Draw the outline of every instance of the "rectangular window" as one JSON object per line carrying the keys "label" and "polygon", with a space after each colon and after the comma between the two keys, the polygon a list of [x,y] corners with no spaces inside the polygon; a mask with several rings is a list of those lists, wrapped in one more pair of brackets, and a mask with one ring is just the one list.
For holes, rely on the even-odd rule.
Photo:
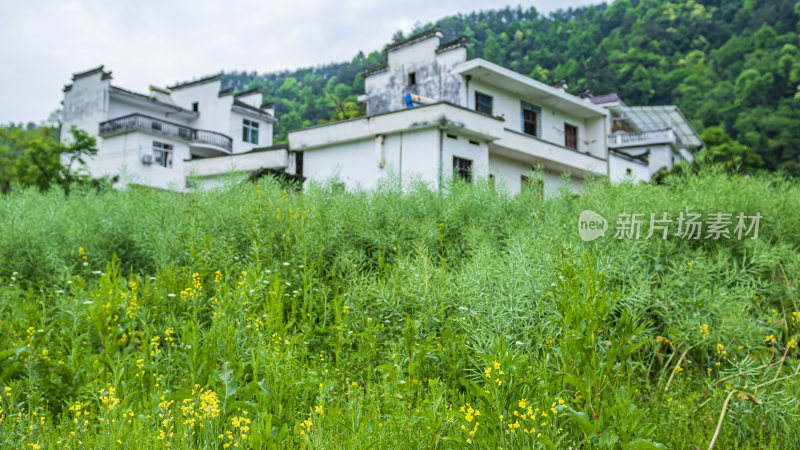
{"label": "rectangular window", "polygon": [[304,152],[296,152],[294,153],[295,157],[295,174],[299,176],[302,176],[303,174]]}
{"label": "rectangular window", "polygon": [[475,107],[476,111],[489,115],[492,115],[493,103],[493,99],[491,96],[475,91]]}
{"label": "rectangular window", "polygon": [[199,102],[193,102],[192,105],[192,109],[194,112],[198,112],[199,110]]}
{"label": "rectangular window", "polygon": [[460,177],[469,182],[471,182],[472,176],[472,161],[467,159],[457,157],[453,157],[453,166],[454,174]]}
{"label": "rectangular window", "polygon": [[521,103],[522,114],[522,132],[532,136],[539,137],[539,122],[541,110],[539,107],[523,102]]}
{"label": "rectangular window", "polygon": [[153,151],[155,163],[163,167],[168,168],[172,168],[173,156],[173,146],[169,144],[153,141]]}
{"label": "rectangular window", "polygon": [[243,141],[254,144],[258,144],[258,129],[259,125],[258,122],[246,119],[243,119]]}
{"label": "rectangular window", "polygon": [[571,125],[564,123],[565,146],[574,149],[578,150],[578,130],[576,126]]}
{"label": "rectangular window", "polygon": [[415,86],[416,84],[416,73],[414,72],[412,72],[408,74],[408,86],[411,87]]}

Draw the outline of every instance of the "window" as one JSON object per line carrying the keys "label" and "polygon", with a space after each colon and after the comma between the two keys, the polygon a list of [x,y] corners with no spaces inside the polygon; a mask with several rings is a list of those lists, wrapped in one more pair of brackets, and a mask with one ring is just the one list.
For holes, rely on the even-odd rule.
{"label": "window", "polygon": [[259,125],[258,122],[246,119],[243,119],[243,141],[254,144],[258,144],[258,129]]}
{"label": "window", "polygon": [[521,103],[522,114],[522,129],[523,133],[533,136],[539,137],[539,121],[541,110],[539,107],[523,102]]}
{"label": "window", "polygon": [[577,127],[564,123],[565,146],[577,150],[578,146],[578,131]]}
{"label": "window", "polygon": [[626,175],[631,175],[632,173],[632,169],[630,168],[626,168]]}
{"label": "window", "polygon": [[295,174],[299,176],[302,176],[303,174],[304,152],[296,152],[294,153],[295,157]]}
{"label": "window", "polygon": [[410,72],[408,75],[408,86],[411,87],[415,86],[416,84],[416,73],[414,72]]}
{"label": "window", "polygon": [[153,141],[153,150],[155,163],[163,167],[168,168],[172,168],[173,154],[173,146],[169,144]]}
{"label": "window", "polygon": [[476,111],[489,115],[492,115],[492,107],[493,99],[492,97],[479,92],[475,92],[475,107]]}
{"label": "window", "polygon": [[467,159],[457,157],[453,157],[453,162],[454,174],[460,177],[469,182],[471,181],[472,177],[471,169],[472,167],[472,161]]}
{"label": "window", "polygon": [[199,102],[193,102],[192,105],[192,109],[194,112],[198,112],[199,110]]}
{"label": "window", "polygon": [[448,138],[457,140],[458,138],[457,136],[449,133],[446,134],[446,135]]}

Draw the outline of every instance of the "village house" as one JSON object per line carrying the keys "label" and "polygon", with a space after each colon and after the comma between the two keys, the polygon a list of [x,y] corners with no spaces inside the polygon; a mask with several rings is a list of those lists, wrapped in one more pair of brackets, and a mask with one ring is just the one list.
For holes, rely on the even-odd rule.
{"label": "village house", "polygon": [[[310,179],[325,179],[333,175],[350,187],[373,188],[386,175],[398,177],[403,183],[418,179],[438,189],[453,173],[467,179],[487,176],[503,182],[513,194],[532,183],[538,189],[559,185],[563,173],[568,174],[575,190],[586,177],[605,176],[608,172],[607,131],[609,127],[609,111],[601,106],[482,59],[467,60],[466,39],[440,44],[440,30],[435,29],[386,47],[387,64],[365,71],[365,95],[360,99],[366,105],[366,116],[289,132],[289,148],[303,153],[303,174]],[[532,171],[536,167],[542,168],[543,180],[536,179]]]}
{"label": "village house", "polygon": [[212,185],[232,171],[247,174],[265,165],[278,167],[289,160],[287,146],[272,147],[273,125],[276,121],[272,105],[262,103],[261,88],[235,93],[231,90],[221,90],[221,76],[217,75],[164,88],[151,87],[147,95],[111,85],[112,74],[101,66],[72,76],[72,83],[64,87],[62,141],[70,138],[69,128],[74,125],[97,137],[99,150],[97,156],[86,162],[92,176],[119,175],[123,184],[134,183],[156,187],[181,190],[187,188],[187,177],[193,174]]}
{"label": "village house", "polygon": [[690,161],[702,142],[676,106],[629,107],[615,94],[597,96],[568,94],[565,81],[551,86],[482,59],[467,59],[467,42],[465,38],[442,44],[440,31],[436,28],[385,47],[386,64],[365,71],[365,94],[358,98],[366,115],[289,132],[288,144],[272,146],[272,131],[276,118],[271,104],[263,104],[260,88],[237,93],[221,89],[221,75],[163,88],[152,87],[148,95],[110,85],[112,75],[101,67],[73,75],[72,83],[65,87],[62,139],[69,139],[69,127],[74,124],[99,138],[99,155],[88,163],[92,176],[121,175],[125,182],[180,190],[215,185],[227,178],[240,179],[268,173],[285,173],[299,180],[325,181],[334,178],[348,187],[372,189],[389,176],[403,184],[419,180],[438,190],[453,174],[468,180],[486,176],[515,194],[528,187],[544,193],[566,183],[576,192],[587,178],[609,177],[613,181],[646,181],[661,168],[671,169],[678,161]]}
{"label": "village house", "polygon": [[639,181],[647,181],[657,172],[662,169],[671,170],[677,162],[693,162],[694,152],[703,146],[703,142],[690,123],[675,105],[657,106],[627,106],[615,92],[604,95],[591,97],[592,102],[609,110],[611,115],[611,132],[608,139],[609,157],[609,178],[613,181],[619,181],[629,178]]}

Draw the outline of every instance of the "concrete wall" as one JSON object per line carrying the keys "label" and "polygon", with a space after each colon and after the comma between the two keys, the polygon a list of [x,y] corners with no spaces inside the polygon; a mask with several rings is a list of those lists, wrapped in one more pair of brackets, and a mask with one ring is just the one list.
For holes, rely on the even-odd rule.
{"label": "concrete wall", "polygon": [[[610,179],[613,182],[619,182],[628,179],[635,181],[648,181],[650,178],[650,170],[648,165],[640,161],[630,160],[611,151],[609,157]],[[640,154],[638,151],[632,154]],[[627,173],[630,169],[630,174]]]}
{"label": "concrete wall", "polygon": [[[153,135],[137,131],[114,136],[103,140],[103,145],[95,158],[86,163],[93,176],[113,175],[120,175],[122,184],[134,183],[163,188],[183,189],[185,185],[184,170],[184,159],[190,158],[189,146],[184,142],[167,138],[163,136]],[[153,156],[153,164],[145,166],[142,162],[143,155],[154,155],[153,146],[154,141],[165,143],[173,146],[173,164],[171,168],[166,168],[156,164]]]}
{"label": "concrete wall", "polygon": [[61,137],[62,142],[68,142],[71,138],[70,129],[73,125],[87,132],[92,135],[97,136],[100,122],[105,121],[108,116],[109,102],[110,78],[104,77],[104,72],[100,70],[93,74],[74,79],[72,85],[64,94],[63,111]]}
{"label": "concrete wall", "polygon": [[[489,153],[489,171],[494,177],[498,186],[503,185],[511,194],[516,195],[521,191],[522,185],[522,176],[530,177],[535,176],[533,170],[534,168],[532,164],[524,161],[493,153]],[[564,182],[563,177],[563,173],[551,170],[543,170],[541,174],[544,185],[544,195],[552,195],[558,191]],[[579,192],[583,182],[581,178],[571,176],[568,182],[571,192]]]}
{"label": "concrete wall", "polygon": [[494,86],[475,81],[469,84],[467,94],[468,108],[475,109],[475,91],[491,96],[493,100],[493,115],[505,118],[507,128],[520,132],[524,132],[522,117],[522,101],[540,108],[539,121],[539,138],[558,145],[565,146],[565,123],[578,127],[578,151],[588,152],[597,157],[605,158],[605,118],[585,119],[575,117],[553,108],[536,102],[536,100],[523,98]]}
{"label": "concrete wall", "polygon": [[[320,149],[305,151],[303,175],[310,179],[324,181],[336,176],[350,188],[374,189],[383,177],[401,175],[403,183],[413,179],[427,182],[433,189],[438,185],[439,147],[439,131],[431,128],[422,130],[404,132],[385,136],[382,147],[378,145],[375,138],[363,139],[346,143],[336,144]],[[458,149],[451,149],[450,160],[451,165],[453,152],[459,153]]]}
{"label": "concrete wall", "polygon": [[[251,150],[256,147],[263,147],[272,145],[272,137],[273,127],[272,123],[267,122],[254,116],[246,115],[231,111],[223,133],[229,136],[233,139],[233,153],[241,153]],[[258,132],[258,143],[245,142],[243,139],[243,119],[246,119],[259,123]]]}
{"label": "concrete wall", "polygon": [[[406,108],[404,98],[406,94],[414,94],[440,101],[445,101],[461,105],[463,84],[461,75],[452,73],[451,68],[456,64],[466,60],[466,48],[458,47],[437,54],[436,50],[440,43],[440,35],[433,35],[428,38],[387,52],[387,67],[385,71],[368,76],[365,80],[365,92],[367,96],[367,115],[376,114]],[[416,85],[408,86],[408,74],[414,72],[416,77]]]}
{"label": "concrete wall", "polygon": [[262,168],[273,168],[280,169],[288,167],[288,151],[283,149],[270,151],[246,153],[226,156],[196,159],[185,161],[185,174],[200,177],[218,177],[229,172],[243,172],[250,173]]}

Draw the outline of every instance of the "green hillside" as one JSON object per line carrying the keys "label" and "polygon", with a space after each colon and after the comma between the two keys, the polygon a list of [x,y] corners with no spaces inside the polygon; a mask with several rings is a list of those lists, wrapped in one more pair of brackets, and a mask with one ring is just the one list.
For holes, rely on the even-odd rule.
{"label": "green hillside", "polygon": [[[628,103],[638,105],[677,104],[699,131],[711,126],[722,126],[730,136],[758,152],[769,170],[784,168],[794,175],[800,175],[800,51],[799,31],[800,5],[792,0],[756,1],[749,0],[713,1],[618,0],[610,6],[604,4],[564,10],[545,16],[532,9],[510,8],[454,15],[437,21],[446,41],[465,34],[470,40],[469,57],[482,57],[545,82],[567,79],[571,93],[589,89],[596,94],[617,91]],[[380,52],[360,53],[349,62],[268,74],[236,72],[224,74],[224,87],[242,88],[263,85],[266,99],[275,102],[280,121],[276,129],[276,140],[285,140],[287,131],[334,119],[347,118],[357,114],[356,95],[363,93],[362,69],[382,62]]]}

